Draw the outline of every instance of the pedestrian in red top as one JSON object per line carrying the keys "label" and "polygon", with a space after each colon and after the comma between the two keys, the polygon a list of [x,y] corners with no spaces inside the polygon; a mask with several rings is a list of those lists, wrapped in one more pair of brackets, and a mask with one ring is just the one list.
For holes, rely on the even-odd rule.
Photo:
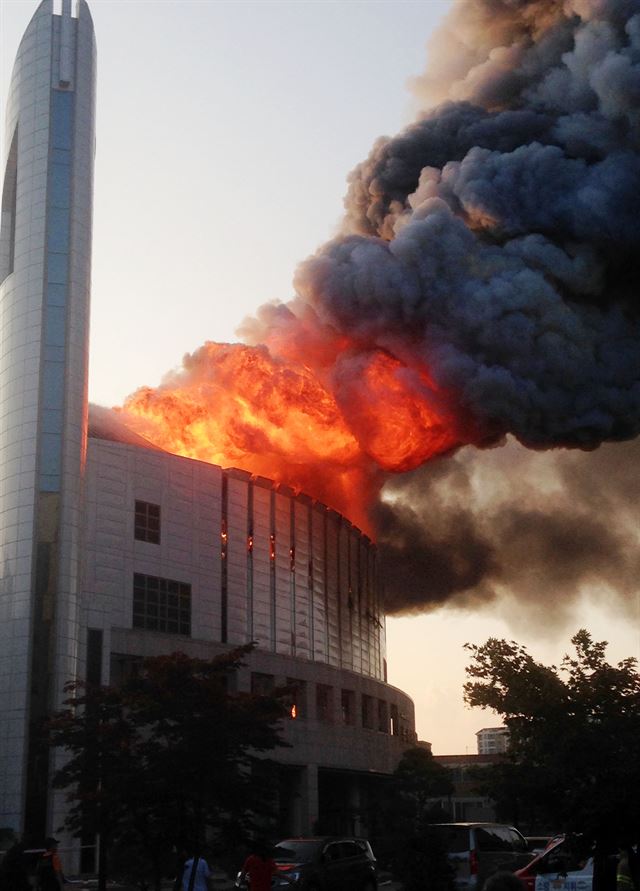
{"label": "pedestrian in red top", "polygon": [[250,891],[270,891],[271,887],[271,878],[277,871],[277,866],[271,855],[271,849],[266,843],[261,842],[254,844],[254,852],[248,856],[243,865],[241,872],[242,878],[247,877]]}
{"label": "pedestrian in red top", "polygon": [[58,840],[52,837],[45,839],[45,851],[38,862],[36,876],[36,885],[37,891],[63,891],[65,880],[62,870],[61,861],[58,852]]}

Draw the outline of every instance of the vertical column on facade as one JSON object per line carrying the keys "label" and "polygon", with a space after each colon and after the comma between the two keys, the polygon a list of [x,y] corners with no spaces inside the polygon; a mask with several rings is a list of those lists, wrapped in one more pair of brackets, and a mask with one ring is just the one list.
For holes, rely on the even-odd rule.
{"label": "vertical column on facade", "polygon": [[289,508],[290,533],[289,556],[289,573],[290,595],[291,617],[291,655],[295,656],[297,652],[297,613],[296,590],[296,529],[295,500],[291,496]]}
{"label": "vertical column on facade", "polygon": [[326,510],[326,555],[325,570],[327,601],[327,611],[329,642],[329,664],[340,667],[341,659],[341,620],[340,597],[339,556],[339,515],[331,509]]}
{"label": "vertical column on facade", "polygon": [[275,535],[272,540],[271,508],[272,482],[261,477],[254,477],[252,484],[253,489],[253,637],[264,648],[271,649],[274,645],[272,634],[272,566],[275,562]]}
{"label": "vertical column on facade", "polygon": [[226,644],[228,637],[228,515],[228,479],[227,474],[223,472],[221,483],[221,508],[220,531],[220,613],[221,641]]}
{"label": "vertical column on facade", "polygon": [[270,530],[269,545],[269,587],[270,595],[269,599],[270,607],[270,647],[275,653],[276,649],[276,621],[277,599],[276,574],[276,510],[275,491],[270,491],[270,515],[269,526]]}
{"label": "vertical column on facade", "polygon": [[340,648],[340,667],[351,669],[351,643],[349,631],[348,580],[348,528],[350,524],[341,516],[337,524],[338,545],[337,558],[337,578],[339,614]]}
{"label": "vertical column on facade", "polygon": [[322,531],[322,590],[323,594],[326,636],[326,643],[325,647],[327,664],[331,662],[331,625],[329,583],[329,556],[328,533],[328,516],[326,507],[323,512]]}
{"label": "vertical column on facade", "polygon": [[313,659],[313,633],[312,566],[311,524],[310,519],[311,505],[308,496],[299,495],[292,499],[293,530],[292,537],[292,559],[294,580],[293,585],[295,616],[294,621],[296,648],[296,656],[307,659]]}
{"label": "vertical column on facade", "polygon": [[360,673],[364,672],[362,629],[362,598],[363,570],[362,551],[364,544],[363,536],[358,532],[355,537],[354,546],[355,544],[355,566],[353,567],[354,577],[354,616],[355,620],[354,643],[355,654],[354,658],[354,669]]}
{"label": "vertical column on facade", "polygon": [[374,549],[370,548],[367,555],[367,577],[365,618],[367,655],[368,659],[367,674],[371,675],[375,675],[375,635],[373,590],[375,574],[374,555]]}
{"label": "vertical column on facade", "polygon": [[358,775],[353,775],[349,778],[348,789],[348,808],[351,821],[351,831],[355,836],[359,836],[363,835],[363,824],[362,817],[360,779]]}
{"label": "vertical column on facade", "polygon": [[374,551],[373,558],[374,574],[373,603],[373,625],[375,648],[375,666],[374,677],[381,678],[383,673],[382,660],[383,656],[382,649],[382,629],[381,616],[380,587],[378,579],[377,564],[377,552]]}
{"label": "vertical column on facade", "polygon": [[326,556],[325,511],[323,506],[316,502],[309,507],[310,552],[309,569],[311,606],[313,630],[313,642],[312,657],[314,661],[323,662],[328,662],[328,625],[326,601]]}
{"label": "vertical column on facade", "polygon": [[227,642],[233,644],[244,644],[247,639],[247,600],[246,596],[247,562],[246,539],[248,500],[250,477],[248,473],[234,469],[225,472],[228,480],[227,495],[226,558],[227,588],[226,606],[227,631]]}
{"label": "vertical column on facade", "polygon": [[295,575],[295,566],[292,566],[292,550],[295,546],[293,528],[293,510],[292,501],[295,493],[288,487],[281,485],[273,493],[273,529],[277,545],[274,564],[274,582],[276,595],[275,600],[276,607],[274,628],[275,636],[275,651],[283,655],[295,655],[296,650],[295,595],[294,587]]}
{"label": "vertical column on facade", "polygon": [[254,546],[254,513],[253,509],[254,495],[254,487],[253,482],[250,482],[248,488],[247,521],[247,633],[249,642],[254,639],[253,622],[254,609],[253,596],[254,573],[253,568]]}
{"label": "vertical column on facade", "polygon": [[299,831],[301,835],[310,835],[314,834],[319,818],[318,770],[317,764],[308,764],[301,770],[300,781],[300,824]]}

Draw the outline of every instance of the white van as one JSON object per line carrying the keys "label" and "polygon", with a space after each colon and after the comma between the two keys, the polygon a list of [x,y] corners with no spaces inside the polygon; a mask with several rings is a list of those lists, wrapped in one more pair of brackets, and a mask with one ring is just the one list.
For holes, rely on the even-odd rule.
{"label": "white van", "polygon": [[494,873],[501,870],[516,872],[533,858],[523,835],[516,828],[504,824],[490,823],[445,823],[429,825],[429,832],[434,834],[441,843],[455,869],[454,881],[458,891],[479,891],[488,877]]}

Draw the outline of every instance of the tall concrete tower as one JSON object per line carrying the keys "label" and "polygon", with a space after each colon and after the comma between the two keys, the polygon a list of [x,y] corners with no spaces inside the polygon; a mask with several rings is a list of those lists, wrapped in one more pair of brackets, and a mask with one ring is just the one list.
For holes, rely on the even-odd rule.
{"label": "tall concrete tower", "polygon": [[18,47],[6,112],[6,165],[3,176],[0,252],[0,708],[0,826],[10,826],[36,840],[60,825],[63,805],[49,793],[50,755],[39,746],[38,728],[44,716],[62,703],[64,682],[77,674],[81,651],[79,616],[79,558],[81,531],[81,495],[87,436],[87,390],[95,98],[95,44],[92,20],[85,0],[71,6],[71,0],[42,0]]}

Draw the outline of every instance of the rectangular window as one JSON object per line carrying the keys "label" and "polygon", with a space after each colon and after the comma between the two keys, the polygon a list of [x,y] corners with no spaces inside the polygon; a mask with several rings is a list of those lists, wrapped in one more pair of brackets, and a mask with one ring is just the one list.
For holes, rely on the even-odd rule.
{"label": "rectangular window", "polygon": [[103,631],[100,629],[92,629],[90,627],[87,631],[87,654],[86,677],[87,683],[93,686],[99,686],[102,682]]}
{"label": "rectangular window", "polygon": [[191,585],[187,583],[134,573],[133,621],[133,627],[189,636],[191,632]]}
{"label": "rectangular window", "polygon": [[364,694],[362,696],[362,727],[368,729],[374,729],[375,726],[374,721],[374,701],[372,697]]}
{"label": "rectangular window", "polygon": [[343,689],[341,695],[341,707],[343,724],[348,725],[355,725],[355,695],[354,691]]}
{"label": "rectangular window", "polygon": [[160,507],[161,506],[143,501],[135,500],[135,539],[158,544],[160,543]]}
{"label": "rectangular window", "polygon": [[251,672],[251,693],[255,695],[264,696],[271,696],[275,688],[275,680],[274,675],[257,672]]}
{"label": "rectangular window", "polygon": [[392,735],[399,737],[400,733],[399,714],[397,705],[392,704],[390,708],[391,730]]}
{"label": "rectangular window", "polygon": [[381,732],[385,733],[389,733],[389,714],[387,704],[384,700],[378,700],[378,725],[377,729]]}
{"label": "rectangular window", "polygon": [[143,661],[143,657],[112,653],[110,660],[110,669],[109,684],[112,686],[120,686],[130,679],[139,677],[141,672]]}
{"label": "rectangular window", "polygon": [[302,680],[287,678],[286,685],[291,690],[288,700],[288,706],[290,717],[294,719],[306,718],[307,714],[307,698],[306,683]]}
{"label": "rectangular window", "polygon": [[316,720],[323,723],[332,723],[333,718],[332,714],[333,696],[333,691],[331,686],[322,684],[316,684]]}

